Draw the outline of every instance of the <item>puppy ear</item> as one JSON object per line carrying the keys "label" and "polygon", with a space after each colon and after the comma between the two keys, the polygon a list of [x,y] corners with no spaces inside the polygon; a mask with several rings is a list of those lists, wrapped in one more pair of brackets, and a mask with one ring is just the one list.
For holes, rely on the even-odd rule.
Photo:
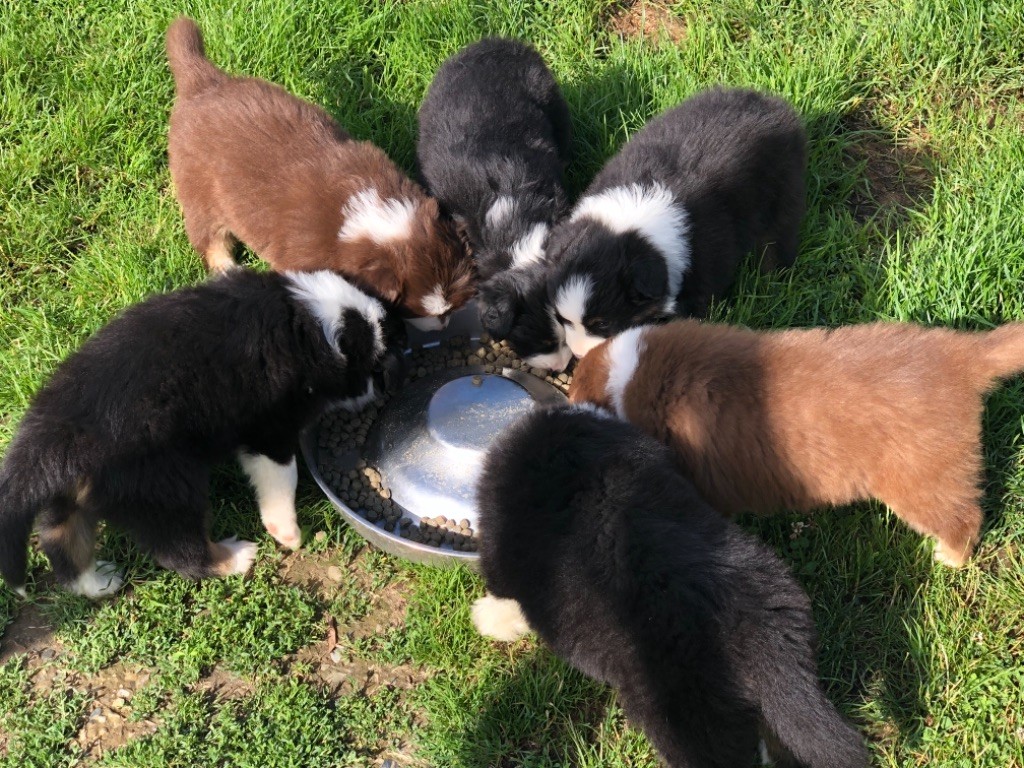
{"label": "puppy ear", "polygon": [[664,298],[668,291],[668,276],[666,266],[663,259],[656,256],[645,255],[630,259],[624,275],[629,295],[633,303],[644,303],[651,300]]}
{"label": "puppy ear", "polygon": [[398,303],[403,294],[401,278],[386,264],[365,264],[359,271],[359,280],[369,288],[378,298],[387,303],[392,304]]}

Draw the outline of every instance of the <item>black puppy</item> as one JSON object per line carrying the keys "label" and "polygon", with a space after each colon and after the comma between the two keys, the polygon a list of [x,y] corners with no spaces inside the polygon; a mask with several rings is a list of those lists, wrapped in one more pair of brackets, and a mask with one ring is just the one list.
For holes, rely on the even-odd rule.
{"label": "black puppy", "polygon": [[463,229],[473,252],[481,282],[479,297],[482,325],[495,339],[507,339],[513,350],[533,366],[563,370],[571,356],[546,301],[547,266],[544,260],[544,244],[551,226],[568,208],[561,174],[568,156],[571,132],[569,111],[556,82],[537,51],[522,42],[491,37],[468,46],[445,61],[434,77],[419,113],[418,158],[423,178],[430,190]]}
{"label": "black puppy", "polygon": [[762,737],[781,764],[831,768],[866,767],[867,754],[857,733],[842,719],[819,687],[815,659],[815,633],[808,598],[771,549],[713,510],[675,469],[665,446],[591,405],[536,411],[509,429],[490,449],[478,488],[482,569],[490,594],[473,604],[473,622],[482,633],[507,642],[533,628],[562,659],[589,676],[617,687],[625,714],[640,726],[670,767],[733,768],[752,766]]}
{"label": "black puppy", "polygon": [[302,537],[295,518],[296,452],[299,429],[332,402],[355,410],[374,396],[372,376],[388,365],[384,307],[332,272],[263,274],[240,270],[203,284],[152,297],[117,317],[62,363],[31,404],[0,468],[0,573],[9,585],[23,592],[28,539],[35,517],[40,514],[40,543],[62,585],[93,598],[116,592],[124,580],[111,566],[94,563],[94,534],[100,519],[127,530],[162,565],[192,579],[246,572],[254,557],[257,545],[231,538],[214,544],[207,534],[208,485],[212,465],[237,455],[254,488],[265,528],[282,546],[298,548]]}
{"label": "black puppy", "polygon": [[763,269],[793,264],[805,205],[806,134],[800,118],[785,101],[749,90],[717,88],[698,94],[646,124],[601,170],[566,221],[555,227],[548,240],[547,256],[556,263],[549,285],[549,300],[554,304],[573,353],[581,357],[603,339],[634,326],[676,315],[705,316],[711,299],[731,287],[741,257],[752,248],[758,251]]}

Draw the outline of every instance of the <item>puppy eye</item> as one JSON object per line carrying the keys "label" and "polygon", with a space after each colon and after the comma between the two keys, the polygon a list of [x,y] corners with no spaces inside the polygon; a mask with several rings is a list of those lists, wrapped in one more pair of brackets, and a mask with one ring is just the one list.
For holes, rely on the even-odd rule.
{"label": "puppy eye", "polygon": [[603,335],[608,333],[610,325],[608,321],[602,318],[596,318],[591,320],[587,324],[587,329],[598,335]]}
{"label": "puppy eye", "polygon": [[556,322],[561,325],[570,324],[556,310],[555,315]]}

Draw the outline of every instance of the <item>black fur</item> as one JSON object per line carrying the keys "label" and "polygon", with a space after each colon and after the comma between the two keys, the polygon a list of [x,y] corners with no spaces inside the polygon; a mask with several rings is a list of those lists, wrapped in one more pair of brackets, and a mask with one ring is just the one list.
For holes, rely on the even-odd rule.
{"label": "black fur", "polygon": [[[647,123],[603,168],[580,200],[617,186],[659,183],[670,190],[675,206],[684,208],[688,217],[690,262],[676,297],[675,313],[703,317],[713,296],[721,296],[732,285],[742,255],[756,248],[764,269],[791,265],[796,257],[800,225],[805,207],[806,134],[800,118],[785,101],[750,90],[717,88],[698,94]],[[651,320],[663,319],[668,290],[667,270],[662,252],[636,232],[616,234],[588,218],[558,224],[548,239],[548,256],[557,263],[549,284],[551,299],[573,274],[591,275],[594,287],[583,321],[592,335],[606,337]]]}
{"label": "black fur", "polygon": [[773,551],[707,506],[688,481],[676,472],[666,448],[628,424],[577,407],[536,411],[508,430],[490,450],[479,486],[481,562],[488,590],[497,597],[518,600],[530,625],[559,657],[589,676],[617,687],[625,714],[641,727],[669,766],[739,768],[753,765],[761,733],[792,753],[782,759],[817,768],[866,767],[867,754],[857,733],[842,719],[820,689],[815,665],[815,634],[808,598]]}
{"label": "black fur", "polygon": [[[557,84],[540,55],[531,46],[509,39],[488,38],[466,47],[445,61],[435,76],[419,113],[418,159],[424,181],[445,210],[459,222],[469,242],[482,284],[479,299],[483,327],[496,339],[505,339],[522,358],[554,352],[561,342],[551,324],[541,289],[547,266],[535,264],[513,269],[512,249],[536,224],[550,226],[565,213],[568,204],[561,174],[568,157],[571,133],[569,111]],[[488,221],[487,213],[501,196],[515,200],[514,213],[500,221]],[[524,324],[531,328],[527,332],[517,327]]]}
{"label": "black fur", "polygon": [[329,403],[365,394],[372,374],[379,373],[385,357],[374,342],[376,320],[350,309],[343,313],[344,325],[335,342],[344,359],[328,343],[322,323],[289,289],[289,275],[238,270],[216,280],[151,298],[123,312],[62,363],[34,399],[0,467],[0,573],[12,587],[24,584],[28,538],[35,517],[43,510],[39,537],[60,582],[70,586],[82,572],[83,562],[71,550],[89,546],[99,519],[127,530],[161,564],[193,579],[209,576],[213,568],[207,531],[208,486],[211,467],[243,450],[264,455],[283,465],[295,456],[299,430]]}

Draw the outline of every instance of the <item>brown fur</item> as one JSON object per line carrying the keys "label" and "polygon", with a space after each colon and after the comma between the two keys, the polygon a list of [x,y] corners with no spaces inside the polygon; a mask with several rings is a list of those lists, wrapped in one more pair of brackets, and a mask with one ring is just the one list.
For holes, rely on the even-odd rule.
{"label": "brown fur", "polygon": [[[672,447],[682,468],[714,506],[728,515],[748,510],[765,514],[783,508],[803,510],[873,498],[883,501],[914,530],[937,539],[936,558],[949,565],[962,565],[973,552],[980,532],[981,424],[983,397],[999,379],[1024,370],[1024,324],[1010,324],[990,332],[973,333],[895,323],[880,323],[839,328],[758,332],[727,326],[684,321],[646,329],[637,369],[622,393],[623,416]],[[569,399],[614,407],[607,391],[610,341],[603,343],[577,365]]]}
{"label": "brown fur", "polygon": [[[463,305],[473,294],[473,267],[451,223],[441,216],[437,203],[400,171],[381,149],[368,142],[353,140],[325,111],[264,80],[228,76],[205,58],[201,33],[192,20],[179,17],[167,31],[167,52],[178,92],[169,129],[169,164],[190,241],[212,271],[234,267],[232,252],[237,238],[278,270],[334,270],[386,301],[397,303],[412,317],[431,314],[421,301],[440,285],[451,310]],[[342,242],[337,235],[345,222],[343,209],[352,197],[369,188],[376,189],[381,199],[415,200],[416,212],[409,237],[380,243],[365,238]]]}

